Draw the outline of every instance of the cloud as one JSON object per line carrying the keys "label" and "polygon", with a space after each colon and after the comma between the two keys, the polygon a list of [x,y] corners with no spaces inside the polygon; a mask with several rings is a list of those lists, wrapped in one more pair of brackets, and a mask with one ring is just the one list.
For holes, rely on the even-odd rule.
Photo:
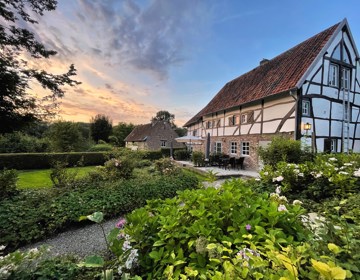
{"label": "cloud", "polygon": [[90,37],[98,38],[89,47],[90,51],[102,50],[96,54],[103,56],[108,62],[124,64],[132,67],[138,70],[144,70],[156,75],[159,79],[164,79],[168,77],[168,72],[171,66],[181,63],[186,60],[187,46],[186,42],[196,35],[194,30],[199,30],[193,26],[199,24],[199,18],[204,18],[206,14],[207,6],[205,2],[201,1],[167,1],[157,0],[149,1],[148,5],[139,6],[135,1],[126,0],[121,2],[115,1],[102,1],[78,0],[79,7],[87,17],[81,17],[81,24],[86,26]]}

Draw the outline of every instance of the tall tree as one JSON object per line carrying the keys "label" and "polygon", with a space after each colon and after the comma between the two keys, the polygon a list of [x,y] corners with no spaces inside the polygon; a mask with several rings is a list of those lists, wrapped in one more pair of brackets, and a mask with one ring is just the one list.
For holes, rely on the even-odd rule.
{"label": "tall tree", "polygon": [[[66,74],[54,75],[44,70],[29,66],[26,56],[39,60],[44,59],[48,59],[56,54],[56,51],[48,50],[41,42],[37,41],[34,34],[21,26],[21,21],[30,24],[37,24],[37,21],[32,17],[30,13],[34,13],[41,16],[46,11],[56,10],[57,0],[0,0],[0,124],[0,133],[9,132],[16,130],[27,124],[53,114],[57,104],[55,99],[63,97],[64,93],[63,86],[68,85],[72,86],[80,83],[72,79],[72,76],[76,75],[76,69],[71,64]],[[30,82],[36,81],[43,87],[51,92],[41,100],[35,98],[29,94]]]}
{"label": "tall tree", "polygon": [[90,126],[90,131],[92,139],[93,139],[97,144],[100,139],[107,142],[110,135],[112,131],[112,121],[107,116],[100,114],[97,115],[91,119]]}
{"label": "tall tree", "polygon": [[50,141],[51,150],[55,152],[66,152],[79,151],[83,150],[84,140],[80,131],[77,123],[66,121],[57,121],[51,125],[49,129],[46,133]]}
{"label": "tall tree", "polygon": [[131,132],[135,127],[135,125],[131,123],[128,124],[123,122],[119,122],[118,125],[114,126],[113,129],[113,135],[116,136],[117,140],[117,143],[120,147],[124,147],[125,146],[125,142],[124,140]]}
{"label": "tall tree", "polygon": [[166,121],[170,123],[174,128],[175,126],[174,122],[175,118],[175,115],[165,110],[161,110],[156,113],[156,116],[151,119],[152,123],[154,121]]}

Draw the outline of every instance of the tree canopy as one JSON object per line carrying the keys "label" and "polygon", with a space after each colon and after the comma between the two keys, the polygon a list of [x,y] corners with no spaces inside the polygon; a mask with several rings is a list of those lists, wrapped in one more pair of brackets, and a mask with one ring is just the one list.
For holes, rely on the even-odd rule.
{"label": "tree canopy", "polygon": [[151,119],[151,121],[166,121],[173,125],[174,126],[175,115],[165,110],[161,110],[156,113],[156,116]]}
{"label": "tree canopy", "polygon": [[97,144],[100,139],[107,142],[110,135],[112,131],[112,121],[107,116],[100,114],[97,115],[91,119],[90,126],[90,131],[92,139],[93,139]]}
{"label": "tree canopy", "polygon": [[[36,39],[34,34],[25,28],[21,27],[21,22],[25,22],[29,24],[37,24],[38,22],[30,15],[29,10],[33,13],[42,16],[45,11],[51,11],[56,9],[57,0],[0,0],[0,124],[0,133],[9,132],[16,130],[27,124],[36,120],[40,120],[53,114],[57,104],[56,99],[64,96],[64,91],[63,86],[68,85],[73,86],[80,83],[71,78],[77,73],[74,65],[70,65],[66,73],[58,75],[51,74],[44,70],[29,66],[27,59],[48,59],[56,54],[56,51],[47,49],[43,44]],[[51,92],[47,95],[39,100],[29,93],[30,85],[33,81],[37,82],[45,89]]]}

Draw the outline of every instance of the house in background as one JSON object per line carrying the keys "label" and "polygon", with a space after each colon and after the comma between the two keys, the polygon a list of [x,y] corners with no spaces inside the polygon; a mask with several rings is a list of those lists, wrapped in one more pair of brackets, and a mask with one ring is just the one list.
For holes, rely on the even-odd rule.
{"label": "house in background", "polygon": [[125,139],[126,147],[135,150],[159,150],[162,148],[170,148],[171,146],[174,148],[181,148],[185,147],[183,143],[179,143],[175,141],[175,138],[179,137],[172,127],[170,123],[165,121],[155,121],[148,124],[136,126],[133,130]]}
{"label": "house in background", "polygon": [[[300,140],[318,152],[360,152],[360,80],[359,55],[346,18],[342,21],[270,60],[262,60],[259,66],[243,75],[227,83],[203,109],[187,122],[184,126],[188,128],[188,134],[205,138],[209,133],[211,137],[211,153],[222,153],[236,157],[245,156],[245,166],[257,168],[259,163],[257,153],[257,147],[266,145],[275,136],[283,135],[290,138]],[[198,146],[197,149],[204,151],[205,146]]]}

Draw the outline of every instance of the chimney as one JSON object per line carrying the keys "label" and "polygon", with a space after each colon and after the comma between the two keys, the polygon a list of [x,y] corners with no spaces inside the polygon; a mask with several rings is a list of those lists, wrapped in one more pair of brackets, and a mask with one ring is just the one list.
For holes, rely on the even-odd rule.
{"label": "chimney", "polygon": [[263,65],[269,62],[269,59],[267,59],[263,58],[260,62],[260,65]]}

